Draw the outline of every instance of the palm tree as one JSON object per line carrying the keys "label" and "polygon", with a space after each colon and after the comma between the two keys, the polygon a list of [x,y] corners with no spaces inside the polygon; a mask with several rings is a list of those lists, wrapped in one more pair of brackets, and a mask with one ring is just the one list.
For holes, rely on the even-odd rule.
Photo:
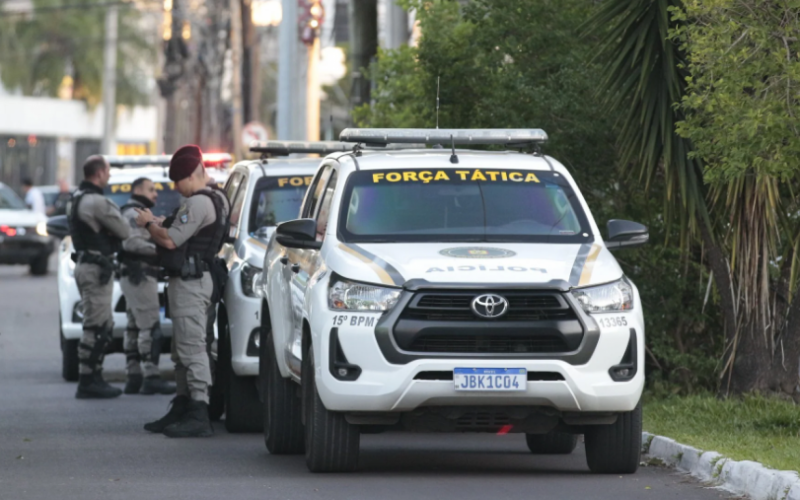
{"label": "palm tree", "polygon": [[[703,164],[691,155],[692,143],[676,134],[676,124],[684,118],[678,106],[685,94],[687,73],[682,64],[683,56],[678,45],[669,36],[675,25],[669,10],[680,5],[680,0],[606,0],[600,4],[597,11],[587,24],[587,31],[601,39],[597,57],[605,66],[605,75],[599,86],[606,106],[616,111],[623,110],[619,131],[619,146],[623,168],[636,175],[648,187],[656,176],[664,176],[664,213],[667,218],[676,217],[680,223],[681,244],[685,249],[693,241],[701,240],[704,245],[708,264],[714,277],[725,322],[725,338],[731,346],[735,345],[737,325],[731,273],[709,212],[707,191],[703,183]],[[727,350],[728,359],[733,359],[735,351]]]}

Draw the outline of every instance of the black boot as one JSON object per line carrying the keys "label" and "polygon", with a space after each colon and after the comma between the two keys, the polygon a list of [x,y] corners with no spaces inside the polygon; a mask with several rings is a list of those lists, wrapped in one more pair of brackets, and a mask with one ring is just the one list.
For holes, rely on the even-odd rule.
{"label": "black boot", "polygon": [[167,395],[176,393],[176,386],[166,380],[162,379],[160,375],[154,375],[145,378],[141,387],[139,393],[144,395],[161,394]]}
{"label": "black boot", "polygon": [[166,427],[180,421],[182,417],[187,411],[190,401],[188,397],[183,395],[174,397],[170,404],[171,406],[169,411],[165,416],[158,420],[145,424],[144,429],[151,432],[158,433],[163,432]]}
{"label": "black boot", "polygon": [[164,435],[174,438],[193,437],[209,437],[213,435],[213,430],[210,423],[208,412],[208,405],[202,401],[191,400],[187,410],[179,422],[170,425],[164,429]]}
{"label": "black boot", "polygon": [[123,391],[110,385],[98,382],[95,373],[91,374],[80,374],[78,387],[76,393],[76,398],[81,399],[106,399],[118,397]]}
{"label": "black boot", "polygon": [[143,374],[133,374],[128,376],[124,390],[124,394],[139,394],[143,384]]}

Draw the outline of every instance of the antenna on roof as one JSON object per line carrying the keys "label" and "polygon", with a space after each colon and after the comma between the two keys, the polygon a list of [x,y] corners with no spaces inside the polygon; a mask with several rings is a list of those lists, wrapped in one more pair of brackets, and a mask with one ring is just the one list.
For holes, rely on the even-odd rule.
{"label": "antenna on roof", "polygon": [[440,76],[437,76],[437,85],[436,106],[436,129],[439,129],[439,118],[440,98],[439,99],[440,92]]}
{"label": "antenna on roof", "polygon": [[451,143],[452,153],[450,158],[450,162],[453,164],[458,164],[459,160],[456,154],[455,149],[455,144],[453,135],[451,134],[450,139],[451,137]]}

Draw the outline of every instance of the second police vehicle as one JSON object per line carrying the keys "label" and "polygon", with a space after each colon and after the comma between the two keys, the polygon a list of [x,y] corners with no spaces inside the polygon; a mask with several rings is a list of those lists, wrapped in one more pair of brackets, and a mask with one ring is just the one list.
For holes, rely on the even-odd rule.
{"label": "second police vehicle", "polygon": [[[264,428],[266,447],[274,454],[305,453],[308,468],[315,472],[353,470],[358,464],[360,433],[389,428],[412,431],[522,433],[532,454],[570,453],[583,433],[589,469],[599,473],[632,473],[638,468],[641,438],[641,396],[644,384],[644,322],[639,293],[610,252],[647,242],[647,228],[634,222],[609,220],[605,240],[572,176],[560,162],[537,152],[548,136],[541,130],[465,130],[347,129],[340,140],[358,145],[350,152],[330,154],[316,172],[304,200],[299,219],[279,224],[267,248],[260,290],[264,298],[261,315],[260,375],[264,396]],[[446,147],[362,154],[360,146],[412,142]],[[455,150],[456,145],[506,146],[528,152]]]}
{"label": "second police vehicle", "polygon": [[235,165],[224,188],[231,203],[231,233],[221,252],[221,257],[226,261],[229,273],[222,302],[218,309],[218,339],[215,350],[216,358],[215,382],[212,392],[212,417],[218,418],[225,411],[225,428],[230,432],[253,432],[262,430],[262,407],[256,382],[259,369],[259,350],[261,301],[254,286],[255,279],[260,276],[268,241],[278,223],[297,218],[304,195],[321,160],[317,157],[291,158],[272,158],[311,154],[325,156],[331,152],[351,149],[339,142],[294,142],[270,141],[253,145],[250,150],[263,156],[260,160],[246,160]]}

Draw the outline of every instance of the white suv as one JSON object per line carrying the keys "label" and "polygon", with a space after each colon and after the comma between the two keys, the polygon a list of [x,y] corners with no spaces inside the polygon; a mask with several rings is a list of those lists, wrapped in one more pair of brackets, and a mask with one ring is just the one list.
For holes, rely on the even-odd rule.
{"label": "white suv", "polygon": [[263,154],[261,160],[239,162],[231,171],[225,189],[231,204],[231,232],[229,240],[222,248],[221,256],[227,263],[229,274],[222,302],[218,309],[218,327],[219,337],[215,350],[217,359],[212,397],[213,418],[225,413],[225,427],[230,432],[260,432],[263,427],[262,407],[257,386],[261,302],[254,287],[254,280],[261,275],[267,241],[278,223],[297,218],[304,195],[321,160],[317,157],[271,159],[268,157],[309,154],[326,155],[334,151],[348,150],[348,146],[335,142],[292,142],[271,141],[252,146],[250,151]]}
{"label": "white suv", "polygon": [[[49,218],[47,227],[50,232],[64,237],[58,248],[58,283],[59,317],[62,357],[62,377],[68,381],[78,381],[78,362],[77,347],[82,334],[83,312],[80,295],[74,276],[75,263],[70,259],[74,250],[68,232],[66,215]],[[104,193],[121,208],[131,197],[131,184],[136,178],[145,177],[153,181],[158,191],[158,200],[152,212],[157,215],[170,215],[180,204],[181,196],[168,176],[168,168],[170,156],[106,156],[111,166],[111,177]],[[113,340],[109,348],[109,352],[123,352],[122,341],[127,324],[126,303],[116,275],[112,299],[113,315]],[[227,178],[231,157],[226,154],[212,154],[203,159],[209,167],[209,175],[221,186]],[[158,289],[161,308],[161,330],[166,342],[171,340],[172,330],[171,320],[164,318],[164,281],[160,280]]]}
{"label": "white suv", "polygon": [[542,130],[344,130],[341,140],[363,144],[405,142],[444,143],[448,148],[361,154],[359,146],[351,153],[329,155],[317,171],[304,201],[300,219],[279,225],[268,247],[264,267],[261,375],[265,393],[265,441],[272,454],[304,452],[311,471],[348,471],[357,467],[360,432],[388,427],[411,431],[523,433],[532,453],[570,453],[583,433],[589,469],[600,473],[632,473],[638,467],[641,436],[641,395],[643,388],[644,323],[638,289],[626,278],[609,249],[643,244],[649,238],[645,226],[628,221],[609,221],[605,243],[576,184],[565,167],[552,158],[533,153],[454,150],[456,144],[510,145],[535,152],[547,136]]}

